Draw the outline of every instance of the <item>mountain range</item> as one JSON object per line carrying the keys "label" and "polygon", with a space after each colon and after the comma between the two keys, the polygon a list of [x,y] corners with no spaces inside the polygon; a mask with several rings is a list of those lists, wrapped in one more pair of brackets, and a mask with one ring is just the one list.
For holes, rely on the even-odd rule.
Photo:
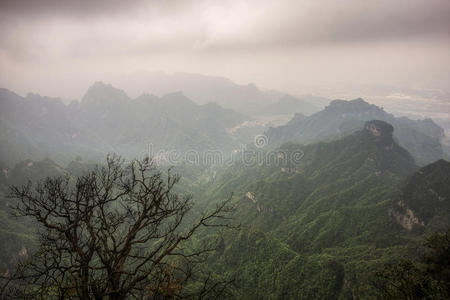
{"label": "mountain range", "polygon": [[394,135],[400,145],[409,151],[414,157],[419,165],[423,165],[445,157],[441,140],[445,137],[444,130],[430,119],[418,120],[414,120],[404,117],[397,117],[384,111],[384,109],[368,103],[361,98],[349,101],[339,100],[334,100],[324,109],[310,116],[306,116],[302,114],[297,114],[285,125],[269,129],[266,134],[268,138],[269,144],[276,147],[286,142],[293,142],[305,144],[336,139],[343,137],[357,130],[367,121],[376,119],[386,121],[395,128]]}
{"label": "mountain range", "polygon": [[[266,131],[270,146],[277,147],[286,142],[293,142],[305,144],[341,138],[355,131],[368,120],[377,119],[386,121],[395,127],[394,135],[398,142],[412,154],[418,164],[422,165],[446,157],[441,142],[445,136],[443,130],[430,119],[420,120],[412,120],[404,117],[398,118],[378,107],[359,99],[350,101],[334,100],[322,110],[315,113],[314,105],[295,97],[271,91],[271,99],[281,97],[277,102],[256,106],[263,118],[246,116],[240,111],[224,108],[215,103],[197,104],[180,92],[159,96],[143,94],[133,100],[122,90],[101,82],[97,82],[89,88],[81,100],[65,104],[59,99],[32,94],[22,97],[6,89],[0,89],[0,161],[11,167],[16,163],[26,159],[40,160],[49,157],[60,163],[67,163],[79,156],[89,160],[97,161],[107,153],[117,153],[129,157],[175,153],[177,157],[189,151],[202,152],[210,150],[219,151],[225,156],[246,144],[252,143],[255,136]],[[280,115],[288,116],[300,111],[287,124],[269,129],[268,125]],[[315,97],[316,102],[321,103],[320,98]]]}
{"label": "mountain range", "polygon": [[[228,159],[229,164],[197,164],[182,160],[177,163],[169,162],[182,177],[176,193],[193,195],[195,201],[193,215],[215,207],[219,201],[230,197],[234,208],[232,219],[242,227],[239,231],[218,232],[213,228],[204,228],[193,242],[192,247],[218,238],[218,247],[201,267],[218,278],[234,278],[227,292],[233,299],[377,299],[380,293],[372,283],[381,267],[405,257],[417,259],[420,242],[432,232],[444,230],[450,226],[450,164],[446,159],[442,141],[445,137],[444,131],[430,119],[416,120],[395,116],[361,99],[348,101],[334,100],[321,110],[317,103],[325,104],[327,99],[296,97],[274,91],[263,92],[253,86],[236,86],[219,78],[211,81],[211,91],[195,94],[204,78],[176,76],[193,90],[159,95],[144,94],[132,99],[122,90],[101,82],[94,83],[80,100],[65,104],[59,99],[32,94],[22,97],[6,89],[0,90],[0,273],[7,274],[19,259],[28,257],[37,244],[33,223],[27,219],[18,219],[11,216],[14,200],[8,197],[10,186],[37,182],[45,177],[66,176],[73,179],[102,162],[106,153],[116,153],[128,158],[159,154],[218,151]],[[219,104],[233,97],[226,108],[210,101],[208,94],[221,84],[225,92],[218,99]],[[268,128],[267,124],[279,117],[287,118],[295,114],[285,125]],[[266,139],[261,146],[256,141],[255,136]],[[253,100],[240,107],[239,102]]]}
{"label": "mountain range", "polygon": [[[304,95],[299,97],[273,90],[262,90],[253,84],[240,85],[224,77],[187,73],[179,73],[169,74],[162,72],[155,72],[153,73],[136,73],[124,76],[117,80],[127,90],[139,93],[143,91],[161,95],[177,91],[181,91],[196,103],[203,104],[214,102],[226,108],[232,109],[253,117],[269,112],[273,114],[273,110],[278,111],[282,114],[288,112],[290,113],[301,112],[308,114],[316,112],[323,108],[330,101],[327,98],[309,95]],[[279,102],[284,107],[278,107],[275,104]]]}
{"label": "mountain range", "polygon": [[[160,151],[204,151],[209,149],[230,151],[241,143],[239,139],[231,135],[227,130],[240,124],[249,118],[237,112],[223,108],[213,103],[198,105],[180,93],[169,94],[161,97],[150,95],[142,95],[135,99],[130,99],[123,91],[98,81],[89,88],[80,102],[74,101],[67,105],[56,99],[30,94],[25,98],[5,89],[0,89],[0,139],[2,146],[0,152],[0,160],[12,167],[15,163],[25,159],[39,160],[48,157],[60,162],[68,162],[78,156],[94,160],[102,158],[107,153],[114,152],[129,157],[148,155],[155,155]],[[149,153],[150,146],[153,152]]]}

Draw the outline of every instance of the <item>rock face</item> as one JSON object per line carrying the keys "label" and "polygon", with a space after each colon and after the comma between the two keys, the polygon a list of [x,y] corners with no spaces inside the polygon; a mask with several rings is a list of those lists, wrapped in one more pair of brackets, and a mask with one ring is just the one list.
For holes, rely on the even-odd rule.
{"label": "rock face", "polygon": [[379,120],[373,120],[365,123],[364,129],[369,131],[375,136],[381,136],[388,137],[392,138],[392,135],[394,130],[393,126],[383,121]]}
{"label": "rock face", "polygon": [[405,209],[403,213],[398,210],[390,209],[389,211],[389,215],[394,218],[395,221],[405,229],[409,231],[413,229],[414,225],[416,225],[425,226],[424,221],[419,220],[419,219],[414,213],[411,209],[400,206]]}
{"label": "rock face", "polygon": [[20,250],[18,254],[20,258],[21,257],[26,257],[28,256],[28,252],[26,247],[23,246],[21,250]]}
{"label": "rock face", "polygon": [[379,120],[372,120],[365,123],[364,127],[364,131],[368,132],[372,136],[374,137],[376,142],[380,144],[384,145],[385,149],[388,150],[392,149],[394,147],[394,143],[393,134],[394,130],[393,126],[386,122]]}
{"label": "rock face", "polygon": [[247,192],[246,194],[247,198],[249,198],[253,203],[257,203],[256,199],[252,193],[251,192]]}
{"label": "rock face", "polygon": [[257,213],[268,212],[273,212],[273,208],[271,207],[267,207],[261,203],[259,203],[255,197],[251,192],[247,192],[245,196],[253,202],[253,204],[256,204],[256,210],[259,212]]}

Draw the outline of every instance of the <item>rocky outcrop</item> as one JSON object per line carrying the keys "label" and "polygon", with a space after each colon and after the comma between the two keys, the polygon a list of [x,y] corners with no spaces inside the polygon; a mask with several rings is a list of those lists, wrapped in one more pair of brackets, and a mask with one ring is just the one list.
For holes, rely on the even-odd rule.
{"label": "rocky outcrop", "polygon": [[418,225],[423,226],[425,225],[424,222],[419,220],[419,219],[410,208],[406,208],[404,213],[402,213],[396,210],[392,209],[389,211],[389,215],[394,218],[395,221],[405,229],[409,231],[413,229],[414,225]]}

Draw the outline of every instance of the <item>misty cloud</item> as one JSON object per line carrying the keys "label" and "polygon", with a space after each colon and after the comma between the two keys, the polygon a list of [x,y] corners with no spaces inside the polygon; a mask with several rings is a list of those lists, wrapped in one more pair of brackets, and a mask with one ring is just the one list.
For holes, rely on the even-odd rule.
{"label": "misty cloud", "polygon": [[[220,10],[211,18],[210,31],[206,38],[205,45],[218,47],[229,46],[241,49],[248,45],[259,47],[287,47],[312,46],[316,44],[385,41],[390,39],[431,38],[445,39],[447,43],[450,36],[450,1],[404,1],[333,1],[323,0],[321,1],[281,1],[269,3],[261,8],[248,5],[238,5],[235,10],[239,13],[233,14],[225,10]],[[231,35],[229,28],[237,28]],[[214,20],[223,20],[215,24]],[[241,27],[235,24],[244,24]],[[215,30],[215,25],[220,29]]]}
{"label": "misty cloud", "polygon": [[125,10],[137,7],[146,1],[140,0],[132,0],[128,1],[114,0],[96,0],[92,1],[88,0],[69,1],[47,0],[4,0],[0,2],[0,10],[2,15],[10,16],[41,17],[55,16],[80,17],[84,18],[94,16],[115,14],[119,14]]}
{"label": "misty cloud", "polygon": [[[350,0],[341,1],[327,0],[316,1],[302,0],[270,1],[266,0],[194,1],[125,1],[111,0],[89,1],[66,1],[46,0],[38,1],[0,1],[0,67],[0,84],[14,81],[4,74],[9,70],[17,77],[28,65],[31,73],[33,68],[43,70],[49,65],[66,66],[64,73],[74,72],[71,77],[82,77],[81,72],[99,73],[132,71],[138,69],[159,69],[222,74],[247,81],[253,80],[246,64],[261,66],[260,72],[267,70],[283,70],[287,60],[303,62],[303,65],[310,65],[312,77],[319,77],[320,73],[336,74],[336,70],[352,56],[364,64],[378,53],[389,53],[368,69],[394,61],[406,49],[410,49],[408,56],[419,69],[431,55],[430,65],[449,66],[448,53],[450,46],[450,0],[372,0],[368,1]],[[410,66],[394,66],[397,73]],[[440,70],[435,70],[432,77],[444,76]],[[272,81],[268,71],[262,83]],[[84,63],[82,70],[73,70],[73,66],[79,66]],[[58,70],[54,69],[51,75],[58,77]],[[345,49],[354,53],[340,55]],[[286,70],[294,77],[299,75]]]}

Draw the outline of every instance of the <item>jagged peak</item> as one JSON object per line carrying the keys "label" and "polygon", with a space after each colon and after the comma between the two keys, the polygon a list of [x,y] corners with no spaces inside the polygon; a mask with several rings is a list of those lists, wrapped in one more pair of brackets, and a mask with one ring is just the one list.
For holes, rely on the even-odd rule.
{"label": "jagged peak", "polygon": [[350,102],[357,103],[362,103],[371,105],[362,98],[358,97],[359,98],[356,98],[352,100],[348,101]]}
{"label": "jagged peak", "polygon": [[359,98],[355,98],[357,99],[349,100],[341,100],[339,99],[331,101],[329,105],[325,108],[325,110],[330,111],[351,112],[355,112],[366,111],[371,110],[382,111],[382,109],[375,105],[369,103],[364,100],[365,99]]}
{"label": "jagged peak", "polygon": [[85,102],[95,102],[97,103],[107,101],[114,101],[129,100],[128,95],[122,90],[115,88],[111,84],[107,84],[101,81],[96,81],[93,85],[89,87],[82,99],[82,103]]}
{"label": "jagged peak", "polygon": [[35,102],[40,103],[49,103],[61,105],[65,105],[64,104],[61,98],[57,97],[54,97],[42,96],[38,93],[28,93],[25,98],[26,100]]}
{"label": "jagged peak", "polygon": [[161,100],[178,104],[182,104],[197,105],[197,104],[187,97],[185,95],[182,91],[178,91],[172,93],[166,94],[161,97]]}
{"label": "jagged peak", "polygon": [[8,89],[4,88],[0,88],[0,100],[4,100],[13,99],[18,100],[18,99],[22,100],[23,99],[21,96],[14,92]]}
{"label": "jagged peak", "polygon": [[139,95],[136,99],[143,98],[160,98],[156,95],[151,93],[143,92],[143,93]]}
{"label": "jagged peak", "polygon": [[168,93],[162,96],[162,97],[175,98],[173,97],[182,98],[187,98],[184,93],[183,91],[173,91],[175,92]]}
{"label": "jagged peak", "polygon": [[336,99],[331,101],[329,106],[344,105],[356,104],[360,104],[371,105],[362,98],[359,97],[351,100]]}
{"label": "jagged peak", "polygon": [[420,174],[429,174],[434,172],[438,170],[442,170],[444,172],[448,174],[450,174],[450,162],[447,161],[443,159],[440,159],[436,161],[421,168],[418,172]]}
{"label": "jagged peak", "polygon": [[96,81],[90,88],[112,88],[114,87],[110,84],[106,83],[102,81]]}

